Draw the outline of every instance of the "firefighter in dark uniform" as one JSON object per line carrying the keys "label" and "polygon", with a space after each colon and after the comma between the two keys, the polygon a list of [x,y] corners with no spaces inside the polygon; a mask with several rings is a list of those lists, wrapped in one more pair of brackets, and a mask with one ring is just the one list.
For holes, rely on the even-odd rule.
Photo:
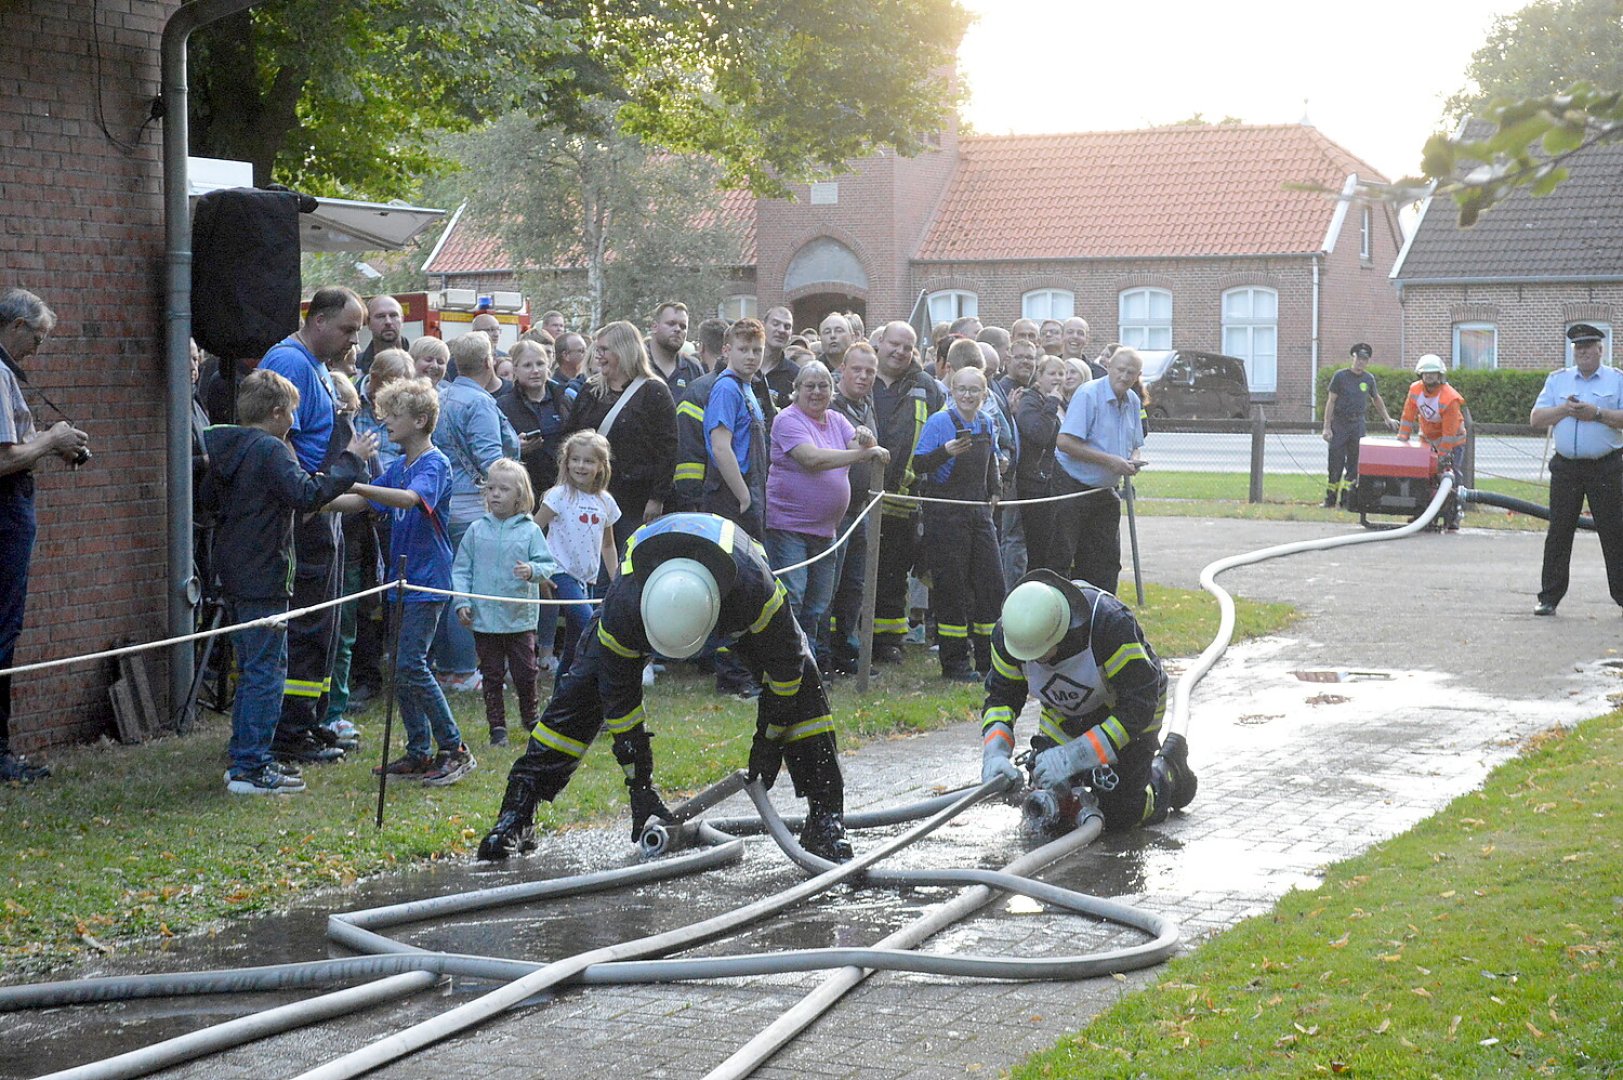
{"label": "firefighter in dark uniform", "polygon": [[1008,596],[992,642],[992,665],[983,712],[983,782],[999,775],[1020,779],[1012,758],[1015,721],[1031,692],[1042,702],[1038,732],[1031,738],[1033,787],[1067,796],[1075,785],[1090,789],[1104,816],[1105,828],[1115,830],[1163,821],[1169,810],[1187,807],[1196,793],[1197,779],[1189,767],[1187,741],[1179,733],[1160,738],[1168,678],[1132,613],[1114,596],[1083,581],[1069,581],[1048,569],[1028,573]]}
{"label": "firefighter in dark uniform", "polygon": [[478,849],[481,860],[499,860],[534,847],[532,816],[539,800],[553,800],[565,787],[600,728],[608,728],[629,789],[634,840],[650,818],[670,816],[653,786],[653,760],[643,705],[642,667],[651,653],[680,660],[696,654],[713,634],[727,641],[766,688],[759,698],[757,728],[749,758],[749,774],[770,787],[785,764],[798,794],[809,803],[800,843],[811,853],[839,862],[853,857],[843,827],[843,789],[829,704],[813,655],[760,545],[732,521],[709,514],[672,514],[641,527],[629,539],[620,577],[609,588],[600,610],[583,632],[576,658],[532,732],[526,753],[513,764],[499,816]]}
{"label": "firefighter in dark uniform", "polygon": [[[927,418],[941,409],[945,399],[938,384],[916,361],[916,334],[908,323],[897,321],[885,326],[878,345],[878,377],[871,393],[878,441],[891,453],[884,479],[885,491],[906,494],[917,493],[913,456]],[[918,547],[919,511],[915,504],[887,499],[883,504],[874,611],[874,659],[887,662],[901,661],[901,641],[907,630],[907,578],[914,565]]]}
{"label": "firefighter in dark uniform", "polygon": [[1374,377],[1366,368],[1373,354],[1370,344],[1359,342],[1350,348],[1351,366],[1336,373],[1329,383],[1324,413],[1322,436],[1328,444],[1328,479],[1324,507],[1355,510],[1358,480],[1359,446],[1366,430],[1365,422],[1369,404],[1375,403],[1388,430],[1396,430],[1397,422],[1389,414]]}
{"label": "firefighter in dark uniform", "polygon": [[973,502],[977,505],[926,503],[923,508],[924,563],[931,572],[931,602],[936,621],[939,657],[943,678],[980,682],[991,666],[990,641],[1005,591],[990,500],[1000,492],[1000,475],[996,420],[980,411],[988,393],[983,372],[973,367],[964,367],[952,374],[950,406],[928,418],[915,450],[914,469],[924,480],[924,496]]}
{"label": "firefighter in dark uniform", "polygon": [[671,497],[667,504],[667,510],[672,513],[700,511],[702,505],[707,471],[708,449],[703,428],[704,410],[719,372],[710,372],[690,382],[676,407],[677,459],[674,472]]}

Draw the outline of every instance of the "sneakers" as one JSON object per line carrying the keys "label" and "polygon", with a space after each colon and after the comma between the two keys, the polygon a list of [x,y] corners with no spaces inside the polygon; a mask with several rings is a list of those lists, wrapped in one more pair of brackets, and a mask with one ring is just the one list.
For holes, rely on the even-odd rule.
{"label": "sneakers", "polygon": [[482,675],[478,670],[465,674],[449,674],[441,676],[439,680],[442,688],[445,692],[459,693],[480,691],[482,687]]}
{"label": "sneakers", "polygon": [[923,645],[927,643],[927,628],[921,623],[910,627],[902,639],[905,644],[918,645]]}
{"label": "sneakers", "polygon": [[1155,792],[1166,794],[1170,808],[1181,810],[1192,802],[1197,790],[1198,780],[1189,767],[1187,742],[1184,736],[1174,733],[1167,735],[1160,751],[1153,760],[1151,766],[1151,782]]}
{"label": "sneakers", "polygon": [[945,669],[941,672],[943,678],[950,681],[964,683],[982,683],[985,677],[968,667],[960,669]]}
{"label": "sneakers", "polygon": [[31,764],[26,757],[7,751],[0,755],[0,783],[29,784],[48,777],[52,774],[49,766]]}
{"label": "sneakers", "polygon": [[359,730],[345,718],[319,725],[315,732],[318,739],[347,752],[355,750],[359,747]]}
{"label": "sneakers", "polygon": [[508,729],[504,726],[492,727],[490,731],[489,744],[493,747],[504,747],[509,744],[508,737]]}
{"label": "sneakers", "polygon": [[545,656],[541,657],[538,663],[538,671],[541,673],[555,673],[558,669],[558,659],[556,655],[550,653]]}
{"label": "sneakers", "polygon": [[307,788],[304,780],[298,776],[289,776],[273,764],[267,764],[248,774],[234,776],[228,773],[226,785],[228,792],[235,795],[282,795],[302,792]]}
{"label": "sneakers", "polygon": [[403,780],[423,780],[437,765],[436,759],[428,757],[418,757],[406,754],[385,766],[374,766],[372,772],[374,776],[387,775],[392,779]]}
{"label": "sneakers", "polygon": [[477,763],[467,746],[463,744],[456,751],[441,751],[435,759],[429,771],[422,775],[422,782],[429,786],[448,786],[457,782],[474,769]]}

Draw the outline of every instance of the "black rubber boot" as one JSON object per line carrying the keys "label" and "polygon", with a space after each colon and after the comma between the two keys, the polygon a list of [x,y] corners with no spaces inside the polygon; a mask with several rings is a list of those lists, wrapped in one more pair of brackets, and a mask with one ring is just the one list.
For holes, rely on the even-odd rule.
{"label": "black rubber boot", "polygon": [[534,811],[538,801],[536,786],[529,777],[511,776],[501,809],[492,828],[479,845],[477,857],[481,861],[502,861],[516,854],[528,854],[537,848],[533,824]]}
{"label": "black rubber boot", "polygon": [[1151,782],[1158,804],[1181,810],[1192,802],[1197,791],[1198,779],[1189,767],[1187,742],[1184,736],[1175,733],[1168,735],[1151,765]]}
{"label": "black rubber boot", "polygon": [[799,837],[801,846],[809,853],[835,863],[844,863],[854,858],[854,852],[846,838],[842,813],[811,805]]}

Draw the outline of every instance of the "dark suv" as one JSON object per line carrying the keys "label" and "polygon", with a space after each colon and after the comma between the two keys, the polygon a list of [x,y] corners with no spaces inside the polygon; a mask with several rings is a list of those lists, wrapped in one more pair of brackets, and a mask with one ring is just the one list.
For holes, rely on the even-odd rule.
{"label": "dark suv", "polygon": [[1250,414],[1250,396],[1243,360],[1230,356],[1194,350],[1140,350],[1144,365],[1141,378],[1149,399],[1149,415],[1153,418],[1242,419]]}

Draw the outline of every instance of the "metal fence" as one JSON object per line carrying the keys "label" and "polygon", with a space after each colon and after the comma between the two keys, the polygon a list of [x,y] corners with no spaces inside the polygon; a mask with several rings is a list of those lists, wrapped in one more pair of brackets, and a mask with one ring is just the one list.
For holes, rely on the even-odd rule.
{"label": "metal fence", "polygon": [[[1149,464],[1143,477],[1153,484],[1155,476],[1164,472],[1246,475],[1246,497],[1253,502],[1263,501],[1270,477],[1326,477],[1328,448],[1321,436],[1322,426],[1319,422],[1269,420],[1258,408],[1250,420],[1237,421],[1153,419],[1143,452]],[[1549,455],[1548,432],[1523,425],[1469,424],[1464,472],[1466,487],[1495,479],[1544,483]],[[1376,437],[1389,435],[1376,424],[1368,434]],[[1235,475],[1235,490],[1241,485]]]}

